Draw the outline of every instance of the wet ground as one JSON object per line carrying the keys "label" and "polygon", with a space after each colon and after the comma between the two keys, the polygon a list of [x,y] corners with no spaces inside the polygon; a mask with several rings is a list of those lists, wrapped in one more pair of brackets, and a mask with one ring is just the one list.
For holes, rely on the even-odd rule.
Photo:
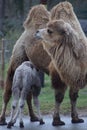
{"label": "wet ground", "polygon": [[[61,118],[65,123],[65,125],[63,126],[58,126],[56,127],[52,126],[52,116],[50,115],[45,115],[47,116],[43,116],[43,118],[45,122],[45,124],[43,125],[39,125],[39,123],[38,122],[32,123],[34,122],[30,122],[29,117],[27,116],[24,117],[24,128],[20,128],[19,125],[18,121],[17,119],[17,123],[15,123],[14,127],[10,128],[13,130],[21,130],[19,129],[28,130],[87,130],[87,117],[80,117],[84,119],[84,123],[76,124],[72,124],[71,122],[71,118],[68,116],[61,116]],[[0,130],[10,130],[6,127],[8,126],[0,126]],[[7,121],[9,121],[9,118],[7,118]]]}

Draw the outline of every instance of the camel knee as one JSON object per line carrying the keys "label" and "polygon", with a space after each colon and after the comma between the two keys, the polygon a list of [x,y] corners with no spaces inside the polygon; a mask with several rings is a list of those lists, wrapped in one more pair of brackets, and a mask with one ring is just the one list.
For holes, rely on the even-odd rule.
{"label": "camel knee", "polygon": [[39,107],[40,104],[39,103],[38,97],[33,97],[34,100],[33,101],[36,108]]}
{"label": "camel knee", "polygon": [[12,109],[15,109],[17,105],[17,102],[19,101],[15,100],[12,102]]}
{"label": "camel knee", "polygon": [[21,103],[19,107],[22,109],[24,108],[24,102],[22,105]]}
{"label": "camel knee", "polygon": [[20,109],[23,109],[25,104],[25,101],[21,99],[19,101],[19,105]]}
{"label": "camel knee", "polygon": [[76,101],[79,96],[78,97],[78,92],[73,92],[75,93],[70,93],[69,95],[71,100],[74,101]]}
{"label": "camel knee", "polygon": [[56,94],[55,97],[55,101],[59,103],[61,103],[62,102],[64,98],[64,94],[63,94],[60,92]]}

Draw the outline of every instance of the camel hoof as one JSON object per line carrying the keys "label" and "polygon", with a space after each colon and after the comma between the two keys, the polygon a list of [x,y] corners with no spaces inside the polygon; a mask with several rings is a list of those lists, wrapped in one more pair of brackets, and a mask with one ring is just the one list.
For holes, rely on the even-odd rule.
{"label": "camel hoof", "polygon": [[43,120],[43,119],[40,120],[40,125],[46,124],[45,123]]}
{"label": "camel hoof", "polygon": [[38,117],[34,116],[36,117],[31,117],[30,120],[32,122],[38,122],[39,121]]}
{"label": "camel hoof", "polygon": [[20,128],[24,128],[24,126],[23,122],[20,122]]}
{"label": "camel hoof", "polygon": [[55,126],[61,126],[66,124],[62,121],[60,120],[53,120],[52,125]]}
{"label": "camel hoof", "polygon": [[8,127],[10,129],[12,125],[12,123],[10,121],[7,125],[7,129]]}
{"label": "camel hoof", "polygon": [[4,117],[4,119],[0,118],[0,125],[7,125],[7,123],[5,119]]}
{"label": "camel hoof", "polygon": [[84,123],[84,120],[82,119],[72,119],[71,122],[74,123]]}

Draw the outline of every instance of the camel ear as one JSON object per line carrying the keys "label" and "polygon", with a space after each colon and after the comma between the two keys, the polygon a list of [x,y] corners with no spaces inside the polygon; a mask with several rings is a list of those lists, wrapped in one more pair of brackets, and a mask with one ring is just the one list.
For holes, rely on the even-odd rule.
{"label": "camel ear", "polygon": [[71,28],[67,27],[64,28],[65,34],[69,36],[69,35],[71,32]]}
{"label": "camel ear", "polygon": [[69,28],[65,27],[63,28],[62,28],[59,30],[58,28],[58,32],[62,35],[68,35],[69,37],[70,32]]}
{"label": "camel ear", "polygon": [[64,30],[67,36],[68,35],[71,33],[72,33],[73,30],[70,24],[68,23],[66,23],[65,26]]}

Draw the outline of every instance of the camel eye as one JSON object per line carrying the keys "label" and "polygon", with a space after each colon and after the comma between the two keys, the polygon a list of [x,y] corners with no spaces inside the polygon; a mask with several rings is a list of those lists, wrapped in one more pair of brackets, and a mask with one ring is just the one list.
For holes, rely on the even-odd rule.
{"label": "camel eye", "polygon": [[52,34],[54,32],[52,30],[48,29],[47,30],[48,34]]}

